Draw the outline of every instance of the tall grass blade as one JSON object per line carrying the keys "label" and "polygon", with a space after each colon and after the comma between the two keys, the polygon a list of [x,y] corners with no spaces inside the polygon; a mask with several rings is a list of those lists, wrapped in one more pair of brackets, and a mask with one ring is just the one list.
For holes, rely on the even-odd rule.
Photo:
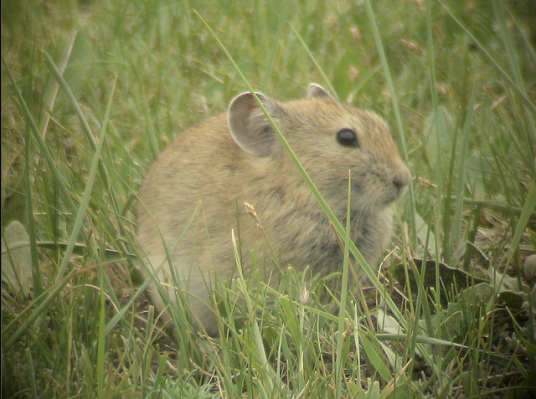
{"label": "tall grass blade", "polygon": [[343,395],[342,382],[344,378],[343,361],[343,345],[346,338],[345,336],[346,324],[346,312],[348,285],[349,267],[349,251],[351,238],[350,234],[351,228],[350,220],[351,212],[351,185],[352,177],[349,171],[348,182],[348,196],[347,203],[346,228],[344,239],[345,244],[344,249],[343,267],[342,271],[341,294],[337,336],[336,349],[336,362],[335,367],[336,389],[337,398],[341,399]]}
{"label": "tall grass blade", "polygon": [[31,151],[31,140],[27,140],[25,143],[25,170],[24,177],[25,183],[24,185],[26,201],[26,209],[31,260],[33,283],[33,289],[35,296],[39,297],[43,291],[43,279],[41,269],[39,262],[39,255],[37,247],[37,238],[35,221],[34,217],[33,196],[31,183],[32,179],[32,169],[30,165]]}
{"label": "tall grass blade", "polygon": [[[469,146],[471,129],[474,117],[474,109],[477,93],[478,84],[474,84],[467,108],[468,112],[465,121],[462,132],[462,137],[461,150],[458,157],[458,166],[457,164],[458,175],[456,181],[455,204],[455,208],[450,235],[451,239],[450,248],[459,243],[462,227],[463,220],[462,216],[465,192],[465,164]],[[447,259],[447,263],[452,263],[453,259]]]}
{"label": "tall grass blade", "polygon": [[[52,111],[58,94],[59,86],[57,79],[55,79],[48,83],[44,96],[43,103],[43,108],[41,113],[40,130],[41,137],[45,138]],[[58,69],[59,74],[63,75],[68,64],[78,32],[74,31],[71,35],[62,53],[62,60]]]}
{"label": "tall grass blade", "polygon": [[[97,166],[100,170],[100,174],[104,184],[107,186],[109,185],[107,173],[101,158],[102,144],[99,142],[101,148],[99,150],[95,137],[83,112],[76,98],[52,59],[48,53],[45,53],[47,66],[57,81],[68,97],[82,124],[82,129],[85,134],[86,140],[90,144],[93,151],[98,151],[99,156],[97,159]],[[118,78],[116,78],[112,88],[109,102],[109,106],[111,106],[111,100],[113,97],[113,90],[115,90],[115,84]],[[106,131],[106,127],[104,124],[101,128],[101,135]],[[103,123],[107,123],[108,114],[107,114]],[[105,112],[109,113],[109,109]]]}
{"label": "tall grass blade", "polygon": [[[62,279],[64,275],[75,247],[85,219],[89,205],[98,169],[101,164],[101,155],[104,143],[106,139],[108,118],[112,103],[113,95],[117,78],[113,83],[104,120],[101,129],[99,142],[95,145],[94,138],[84,117],[83,118],[87,127],[87,139],[96,146],[94,155],[88,175],[86,184],[80,206],[76,215],[75,222],[71,231],[70,238],[55,280],[56,285]],[[76,109],[81,113],[82,111],[73,95],[71,99]],[[65,81],[59,75],[61,87]],[[48,60],[53,65],[52,61],[49,57]]]}
{"label": "tall grass blade", "polygon": [[109,334],[113,329],[125,316],[129,309],[132,309],[133,305],[140,295],[144,294],[147,289],[151,283],[154,283],[153,279],[147,279],[141,284],[133,295],[128,302],[124,305],[122,309],[118,311],[106,325],[105,334]]}
{"label": "tall grass blade", "polygon": [[33,134],[31,137],[36,141],[38,149],[43,156],[58,186],[61,195],[66,204],[68,209],[73,210],[76,208],[69,192],[70,188],[66,181],[57,168],[52,155],[47,145],[42,137],[35,121],[23,97],[3,56],[2,57],[2,62],[7,73],[25,117],[30,126],[29,132]]}
{"label": "tall grass blade", "polygon": [[[340,237],[344,237],[346,233],[344,228],[331,210],[328,205],[303,167],[283,135],[260,100],[255,96],[259,106],[272,126],[283,146],[295,165],[310,190]],[[349,245],[349,250],[358,262],[364,272],[376,287],[380,295],[402,325],[406,328],[406,323],[402,314],[377,278],[375,271],[369,266],[354,243],[350,240]],[[198,12],[197,14],[216,40],[231,62],[247,86],[251,93],[255,93],[253,88],[225,46],[210,26]]]}
{"label": "tall grass blade", "polygon": [[[40,397],[37,392],[37,385],[35,377],[36,375],[31,351],[27,351],[26,354],[26,359],[28,366],[28,375],[30,383],[30,390],[31,396],[29,397],[36,399]],[[4,383],[6,383],[5,380]]]}
{"label": "tall grass blade", "polygon": [[105,330],[106,324],[105,320],[106,314],[104,283],[105,271],[103,266],[101,264],[99,272],[99,286],[100,290],[99,301],[99,316],[98,329],[97,352],[97,394],[99,399],[104,399],[104,370],[105,358],[106,338],[106,334]]}
{"label": "tall grass blade", "polygon": [[[70,235],[70,238],[57,274],[55,279],[53,288],[49,291],[45,291],[45,297],[38,307],[32,312],[21,326],[16,330],[14,334],[7,339],[7,343],[11,344],[17,340],[24,331],[45,311],[56,296],[61,292],[63,288],[68,282],[70,278],[64,278],[64,275],[71,258],[85,218],[92,192],[99,163],[100,163],[100,156],[106,136],[106,128],[111,107],[114,90],[111,91],[106,114],[102,127],[101,136],[90,167],[86,185],[81,203],[76,216],[75,222]],[[112,88],[115,89],[115,80]]]}
{"label": "tall grass blade", "polygon": [[252,367],[256,370],[263,384],[263,387],[270,393],[277,392],[273,389],[281,390],[283,386],[282,382],[267,359],[262,337],[257,321],[255,317],[256,312],[248,292],[243,273],[243,268],[241,264],[241,254],[239,253],[235,235],[233,230],[232,235],[233,246],[235,253],[235,259],[237,263],[240,278],[239,278],[238,282],[241,287],[241,291],[246,294],[244,296],[248,312],[252,317],[251,323],[254,347]]}
{"label": "tall grass blade", "polygon": [[[368,19],[369,19],[376,46],[381,62],[390,92],[392,104],[396,120],[398,134],[402,147],[403,157],[406,161],[409,160],[409,154],[404,126],[401,115],[397,93],[392,77],[380,33],[378,28],[376,19],[371,4],[370,0],[366,0],[364,2]],[[413,186],[411,183],[408,188],[409,201],[410,205],[410,211],[407,216],[408,218],[408,227],[411,242],[414,242],[417,235],[416,230],[415,214],[416,210],[415,203],[415,195]]]}
{"label": "tall grass blade", "polygon": [[[498,22],[500,36],[507,55],[505,58],[508,63],[509,68],[514,77],[516,83],[522,93],[528,97],[526,89],[528,86],[523,80],[521,72],[521,66],[518,58],[515,53],[516,46],[513,41],[511,33],[507,26],[507,22],[503,11],[506,7],[498,2],[497,0],[493,0],[493,5],[494,13]],[[526,130],[526,143],[528,149],[535,148],[536,144],[536,132],[535,111],[529,109],[525,105],[523,112],[526,122],[526,129],[520,129],[521,131]],[[536,179],[536,163],[531,159],[526,163],[532,172],[532,176]],[[529,45],[530,53],[534,56],[534,47]],[[534,159],[534,149],[532,153]],[[513,17],[511,20],[515,20]]]}
{"label": "tall grass blade", "polygon": [[443,159],[443,152],[440,145],[441,141],[439,126],[439,105],[437,93],[436,69],[435,64],[434,38],[432,30],[432,3],[427,3],[427,17],[426,21],[427,27],[428,59],[430,86],[430,90],[432,97],[432,103],[434,115],[436,119],[435,128],[435,132],[437,143],[437,153],[436,182],[437,186],[436,191],[436,209],[434,209],[434,225],[436,230],[434,235],[435,239],[434,246],[436,257],[436,280],[435,301],[436,305],[440,303],[440,296],[441,283],[439,277],[438,263],[441,252],[440,239],[441,235],[440,226],[444,228],[446,223],[442,226],[441,223],[441,218],[444,209],[443,202],[443,196],[444,188],[442,171]]}
{"label": "tall grass blade", "polygon": [[285,24],[287,17],[288,12],[291,2],[290,0],[285,0],[282,10],[278,13],[279,15],[279,21],[276,33],[275,33],[271,52],[265,68],[265,74],[263,82],[261,87],[262,91],[266,90],[270,79],[277,51],[282,42],[282,38],[283,28]]}
{"label": "tall grass blade", "polygon": [[382,379],[386,382],[390,381],[392,378],[391,372],[388,365],[384,361],[380,355],[381,351],[378,349],[382,347],[381,346],[378,341],[375,335],[371,333],[367,333],[361,332],[360,337],[362,346],[371,364],[374,368],[380,375]]}
{"label": "tall grass blade", "polygon": [[531,185],[524,205],[520,216],[515,229],[510,248],[508,252],[508,258],[507,265],[509,265],[512,260],[515,253],[519,247],[520,242],[525,232],[526,227],[534,210],[536,207],[536,182],[533,181]]}
{"label": "tall grass blade", "polygon": [[329,87],[329,92],[333,95],[338,96],[332,85],[330,80],[319,63],[318,62],[305,42],[297,30],[292,26],[291,27],[294,33],[307,53],[309,57],[321,75],[324,81],[323,84]]}
{"label": "tall grass blade", "polygon": [[499,64],[496,60],[482,44],[472,34],[465,26],[450,10],[443,2],[442,0],[438,0],[439,4],[444,8],[456,24],[458,24],[460,27],[475,45],[494,67],[504,79],[508,82],[510,86],[519,96],[523,102],[531,111],[531,112],[536,113],[536,106],[527,96],[522,88],[517,85],[511,77]]}

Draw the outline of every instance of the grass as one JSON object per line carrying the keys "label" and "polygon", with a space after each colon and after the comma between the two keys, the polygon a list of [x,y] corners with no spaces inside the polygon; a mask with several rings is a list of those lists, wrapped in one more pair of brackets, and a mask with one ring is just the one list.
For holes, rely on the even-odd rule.
{"label": "grass", "polygon": [[[534,386],[536,354],[530,283],[522,273],[523,261],[536,249],[536,164],[536,75],[535,36],[529,3],[492,1],[491,5],[459,0],[439,1],[263,2],[73,1],[40,2],[29,0],[2,2],[2,219],[4,240],[12,243],[2,253],[2,270],[8,261],[27,271],[20,284],[3,278],[2,303],[2,393],[7,397],[353,397],[521,397],[523,386]],[[180,130],[206,117],[224,111],[233,96],[252,87],[280,100],[300,97],[310,81],[332,88],[340,99],[384,115],[414,176],[411,192],[397,206],[397,232],[392,253],[386,255],[378,288],[344,292],[326,290],[323,278],[310,280],[290,270],[276,291],[260,285],[255,276],[221,285],[213,299],[221,313],[222,340],[200,338],[191,326],[189,312],[181,307],[174,313],[175,335],[169,332],[141,293],[147,284],[136,276],[135,206],[137,189],[149,164]],[[351,262],[345,262],[340,268],[352,286]],[[21,234],[6,230],[14,220],[24,226]]]}

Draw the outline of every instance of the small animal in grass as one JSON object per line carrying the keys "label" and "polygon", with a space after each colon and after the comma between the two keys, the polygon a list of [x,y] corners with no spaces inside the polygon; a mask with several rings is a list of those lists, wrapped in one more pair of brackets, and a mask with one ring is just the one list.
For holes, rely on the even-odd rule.
{"label": "small animal in grass", "polygon": [[[313,273],[325,275],[342,270],[343,254],[340,240],[290,157],[258,102],[262,104],[285,138],[334,214],[345,224],[347,215],[349,179],[350,187],[351,238],[371,267],[376,267],[383,249],[388,245],[392,232],[392,203],[403,195],[411,179],[409,170],[399,155],[387,124],[373,112],[360,110],[340,103],[319,85],[311,84],[305,98],[287,102],[278,102],[262,94],[242,93],[232,100],[226,113],[205,120],[179,134],[150,167],[140,189],[137,234],[143,253],[159,284],[165,286],[173,300],[178,289],[185,293],[196,320],[209,335],[218,335],[218,328],[210,293],[216,280],[226,281],[238,275],[233,233],[240,242],[243,269],[246,275],[251,265],[250,251],[255,251],[257,260],[264,259],[266,282],[273,285],[277,282],[278,271],[272,258],[283,267],[290,265],[299,271],[307,267]],[[154,286],[150,291],[152,300],[159,311],[164,311],[164,302]]]}

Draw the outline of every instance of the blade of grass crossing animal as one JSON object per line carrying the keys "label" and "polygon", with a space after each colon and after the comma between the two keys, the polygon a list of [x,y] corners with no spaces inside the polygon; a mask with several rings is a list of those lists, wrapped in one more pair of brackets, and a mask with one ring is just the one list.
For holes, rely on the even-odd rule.
{"label": "blade of grass crossing animal", "polygon": [[244,295],[247,310],[251,317],[251,323],[253,335],[253,344],[254,344],[252,366],[257,372],[260,377],[264,387],[270,393],[275,392],[274,389],[279,389],[284,385],[267,359],[261,333],[256,318],[256,312],[248,292],[243,273],[243,269],[241,263],[241,256],[238,250],[237,243],[234,231],[232,231],[232,240],[235,253],[235,259],[240,278],[238,282]]}
{"label": "blade of grass crossing animal", "polygon": [[[274,129],[284,148],[291,158],[299,172],[315,198],[341,238],[345,236],[345,229],[333,213],[310,178],[297,157],[260,100],[256,96],[253,88],[236,63],[230,53],[210,26],[198,12],[198,16],[206,26],[227,56],[247,86],[249,91],[254,94],[259,106]],[[383,286],[379,282],[375,272],[367,263],[353,242],[349,242],[349,249],[352,254],[359,263],[364,272],[377,288],[380,295],[405,329],[406,323],[401,313]]]}
{"label": "blade of grass crossing animal", "polygon": [[344,249],[343,268],[342,272],[341,295],[339,317],[338,324],[336,353],[337,353],[335,369],[336,373],[336,386],[337,398],[342,398],[343,392],[342,382],[344,378],[343,345],[345,340],[346,322],[346,311],[348,284],[349,268],[349,243],[351,240],[350,234],[351,226],[350,222],[351,210],[351,181],[352,177],[349,171],[348,182],[348,191],[346,225],[344,240],[345,244]]}

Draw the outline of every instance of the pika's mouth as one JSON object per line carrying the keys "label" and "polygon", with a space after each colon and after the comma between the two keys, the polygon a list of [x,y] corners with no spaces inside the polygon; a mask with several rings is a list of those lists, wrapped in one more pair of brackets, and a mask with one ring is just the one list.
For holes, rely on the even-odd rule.
{"label": "pika's mouth", "polygon": [[404,196],[411,181],[411,176],[407,170],[396,174],[389,178],[384,176],[377,175],[375,180],[370,180],[364,184],[363,181],[357,180],[352,181],[351,187],[352,191],[351,196],[355,200],[357,196],[362,201],[367,203],[374,208],[383,208],[388,206],[395,202]]}
{"label": "pika's mouth", "polygon": [[410,183],[412,178],[408,168],[404,164],[404,166],[399,168],[393,176],[392,179],[392,183],[398,190],[401,197],[404,194],[407,187]]}

